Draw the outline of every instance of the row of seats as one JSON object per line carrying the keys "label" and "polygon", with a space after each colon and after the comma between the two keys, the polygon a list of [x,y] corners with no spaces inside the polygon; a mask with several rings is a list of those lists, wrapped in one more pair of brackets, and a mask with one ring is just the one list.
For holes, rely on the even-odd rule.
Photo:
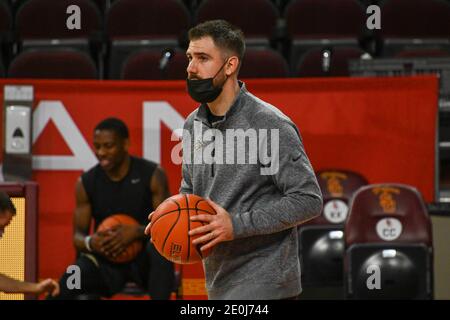
{"label": "row of seats", "polygon": [[[297,62],[294,69],[290,70],[287,62],[279,52],[269,48],[248,48],[239,75],[240,79],[259,78],[312,77],[324,77],[328,76],[339,77],[349,76],[349,62],[364,58],[365,52],[358,47],[331,47],[309,49]],[[8,70],[3,66],[0,58],[0,77],[18,78],[83,79],[97,79],[101,77],[95,62],[87,53],[72,49],[30,49],[19,54],[12,62]],[[128,57],[120,64],[112,64],[113,69],[109,70],[110,79],[137,80],[181,80],[186,78],[186,71],[187,61],[184,51],[179,48],[175,50],[165,50],[145,49],[130,53]],[[433,50],[401,51],[397,57],[415,57],[419,56],[436,57],[450,57],[447,51]]]}
{"label": "row of seats", "polygon": [[[279,78],[292,76],[299,77],[330,76],[348,76],[348,63],[350,59],[359,59],[364,52],[356,47],[339,47],[341,48],[323,50],[313,49],[306,53],[298,63],[292,74],[284,57],[278,52],[269,48],[248,48],[239,74],[240,78]],[[95,79],[99,77],[98,71],[94,61],[87,53],[71,49],[30,49],[20,54],[12,61],[7,72],[3,69],[3,75],[7,74],[11,78],[56,78],[79,79]],[[184,51],[180,49],[172,50],[143,49],[135,52],[126,57],[121,65],[113,64],[111,71],[115,79],[133,80],[186,79],[187,58]],[[328,55],[329,62],[324,64],[323,58],[324,52]],[[2,76],[2,71],[0,66],[0,76]]]}
{"label": "row of seats", "polygon": [[[404,48],[408,52],[420,51],[425,57],[436,54],[446,56],[450,51],[450,4],[441,0],[386,0],[381,3],[383,13],[381,39],[375,33],[361,38],[361,30],[365,28],[365,15],[362,4],[356,0],[292,0],[287,5],[282,19],[273,10],[274,4],[268,0],[204,0],[199,3],[197,19],[190,18],[185,4],[177,0],[117,0],[106,6],[104,20],[93,0],[37,0],[17,1],[17,8],[12,15],[6,0],[0,0],[0,74],[16,75],[13,59],[19,59],[20,52],[29,58],[29,49],[70,48],[84,52],[93,59],[96,69],[94,78],[119,79],[129,77],[124,72],[125,64],[130,60],[137,64],[144,59],[157,59],[162,50],[169,49],[176,52],[166,70],[158,70],[159,62],[147,68],[154,71],[141,71],[140,79],[162,79],[185,78],[185,72],[178,65],[184,57],[176,58],[186,47],[186,32],[193,22],[216,18],[225,18],[243,28],[249,48],[265,48],[254,51],[266,61],[270,60],[268,69],[277,69],[277,72],[262,72],[263,63],[256,67],[256,72],[243,72],[242,77],[313,76],[330,75],[347,75],[347,58],[354,58],[365,50],[375,57],[382,52],[396,57]],[[82,13],[82,29],[70,30],[66,27],[67,7],[73,4],[79,5]],[[285,30],[289,41],[273,42],[283,38],[281,30]],[[330,58],[326,53],[330,47],[335,54]],[[343,53],[348,53],[348,48],[353,48],[349,57]],[[422,18],[415,13],[418,8]],[[252,17],[248,17],[247,12],[252,12]]]}
{"label": "row of seats", "polygon": [[[317,178],[324,198],[324,209],[320,216],[299,226],[299,250],[303,288],[302,299],[310,299],[310,288],[319,289],[315,299],[332,299],[433,299],[433,250],[431,222],[421,194],[414,187],[402,184],[369,184],[366,178],[354,171],[332,169],[316,172]],[[338,294],[330,296],[320,288],[336,287]],[[144,294],[140,291],[126,290],[128,294]]]}
{"label": "row of seats", "polygon": [[[126,37],[154,37],[158,38],[171,37],[178,38],[193,24],[212,19],[223,18],[241,27],[248,38],[262,38],[269,39],[273,37],[280,19],[286,24],[286,33],[289,38],[346,38],[358,37],[367,29],[366,24],[367,16],[364,6],[357,0],[292,0],[280,16],[271,0],[204,0],[199,7],[195,17],[191,17],[185,5],[180,0],[115,0],[103,17],[93,0],[24,0],[13,17],[5,0],[2,0],[0,32],[14,30],[19,39],[82,37],[89,37],[92,33],[104,31],[111,39]],[[384,37],[403,37],[448,38],[450,33],[450,3],[446,0],[386,0],[381,3],[382,21],[383,26],[379,33]],[[79,6],[83,15],[81,30],[68,30],[65,23],[68,15],[66,9],[71,5]]]}
{"label": "row of seats", "polygon": [[[239,73],[240,79],[259,78],[314,77],[342,77],[349,76],[349,64],[354,61],[365,57],[366,53],[358,47],[343,46],[334,48],[328,47],[310,49],[301,57],[292,71],[289,67],[287,62],[280,53],[270,48],[248,48]],[[11,63],[7,71],[0,60],[0,77],[19,78],[38,78],[91,79],[103,78],[94,60],[85,52],[67,48],[65,49],[30,49],[19,54]],[[181,80],[186,78],[187,59],[184,50],[178,48],[174,50],[141,49],[131,53],[122,61],[111,64],[110,75],[109,79],[138,80]],[[437,50],[416,50],[399,52],[398,57],[450,57],[450,52]]]}
{"label": "row of seats", "polygon": [[[414,187],[400,184],[368,184],[367,179],[355,172],[344,170],[327,170],[316,173],[323,194],[324,204],[322,215],[304,224],[299,227],[299,249],[302,271],[302,282],[307,296],[309,288],[323,288],[336,287],[341,289],[333,298],[368,299],[433,299],[433,252],[431,222],[421,195]],[[382,278],[376,278],[376,272]]]}
{"label": "row of seats", "polygon": [[[203,15],[218,12],[218,9],[212,8],[218,2],[213,0],[176,0],[180,3],[178,7],[182,7],[188,13],[190,20],[197,20]],[[251,6],[259,10],[260,7],[266,7],[266,11],[275,12],[276,16],[283,18],[285,13],[290,10],[294,10],[292,8],[294,2],[298,2],[298,0],[278,0],[258,1],[248,0]],[[118,0],[89,0],[95,4],[102,17],[107,16],[109,10]],[[303,8],[314,8],[323,4],[337,9],[339,0],[334,1],[334,4],[329,1],[327,3],[318,1],[311,1],[303,0]],[[385,6],[385,1],[393,1],[391,0],[354,0],[355,3],[364,8],[370,5],[375,4],[379,6]],[[9,4],[13,14],[17,12],[24,3],[31,0],[2,0]],[[439,0],[445,2],[449,2],[449,0]]]}

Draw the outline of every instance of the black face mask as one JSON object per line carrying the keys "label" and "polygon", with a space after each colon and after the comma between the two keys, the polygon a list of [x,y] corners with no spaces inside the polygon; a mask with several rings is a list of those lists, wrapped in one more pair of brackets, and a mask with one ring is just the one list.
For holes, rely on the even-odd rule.
{"label": "black face mask", "polygon": [[200,103],[208,103],[214,101],[221,93],[226,80],[218,87],[214,86],[213,81],[226,64],[229,61],[227,60],[213,77],[204,79],[196,80],[187,79],[187,89],[190,96],[196,101]]}

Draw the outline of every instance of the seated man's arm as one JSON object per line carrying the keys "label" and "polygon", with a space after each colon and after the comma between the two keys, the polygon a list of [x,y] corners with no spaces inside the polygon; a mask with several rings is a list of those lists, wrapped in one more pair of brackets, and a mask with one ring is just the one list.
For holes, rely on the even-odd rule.
{"label": "seated man's arm", "polygon": [[[150,182],[150,187],[152,194],[152,205],[155,210],[164,200],[170,197],[170,194],[168,184],[168,180],[166,175],[163,169],[159,165],[155,170]],[[150,223],[145,227],[143,227],[142,232],[147,235],[150,235]],[[149,216],[149,221],[153,212]]]}
{"label": "seated man's arm", "polygon": [[77,251],[80,252],[101,251],[98,244],[97,240],[94,246],[94,234],[89,243],[91,251],[86,245],[86,238],[89,234],[92,216],[91,204],[90,203],[87,194],[80,178],[76,184],[75,199],[76,197],[76,206],[73,220],[74,232],[73,239],[74,245]]}
{"label": "seated man's arm", "polygon": [[43,292],[47,292],[54,296],[59,293],[59,287],[58,283],[51,279],[47,279],[38,283],[23,282],[11,278],[0,273],[0,291],[7,293],[24,293],[39,294]]}
{"label": "seated man's arm", "polygon": [[[151,179],[150,183],[150,187],[152,194],[152,205],[155,210],[164,200],[170,197],[170,194],[168,184],[168,180],[166,175],[163,169],[159,165],[155,170]],[[143,236],[145,236],[145,230],[147,228],[143,225],[141,231]]]}
{"label": "seated man's arm", "polygon": [[155,209],[165,200],[170,196],[167,177],[165,173],[162,168],[158,166],[155,170],[151,180],[151,188],[152,194],[153,208]]}

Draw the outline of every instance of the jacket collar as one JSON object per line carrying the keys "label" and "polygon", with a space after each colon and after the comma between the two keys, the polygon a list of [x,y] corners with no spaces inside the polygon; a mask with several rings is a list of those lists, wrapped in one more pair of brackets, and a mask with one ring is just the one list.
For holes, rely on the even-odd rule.
{"label": "jacket collar", "polygon": [[[248,92],[246,88],[245,83],[241,81],[237,81],[240,87],[240,90],[234,101],[232,105],[224,116],[222,120],[216,122],[214,123],[222,124],[234,114],[243,108],[244,102],[243,96]],[[195,116],[195,120],[203,122],[205,125],[210,126],[208,119],[208,105],[205,103],[200,105]]]}

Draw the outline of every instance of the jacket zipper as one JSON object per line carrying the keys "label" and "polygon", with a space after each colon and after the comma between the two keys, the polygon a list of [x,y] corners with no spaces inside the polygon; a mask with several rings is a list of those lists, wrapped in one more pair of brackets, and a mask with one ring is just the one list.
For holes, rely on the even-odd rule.
{"label": "jacket zipper", "polygon": [[[214,164],[215,166],[214,160],[211,165],[211,177],[214,177],[215,175],[215,168]],[[208,124],[210,123],[203,122],[203,124],[204,124],[209,128],[213,128],[215,129],[216,127],[212,125]],[[215,155],[215,146],[214,144],[213,153],[212,155],[214,159]],[[215,145],[215,136],[213,136],[213,142]]]}
{"label": "jacket zipper", "polygon": [[[215,176],[214,167],[214,162],[213,160],[211,167],[211,177],[214,177]],[[202,123],[208,127],[209,128],[214,128],[214,126],[213,126],[208,123],[202,121]],[[213,158],[215,154],[215,147],[214,145],[213,154]],[[215,136],[213,136],[213,141],[215,144]]]}
{"label": "jacket zipper", "polygon": [[211,167],[211,177],[214,177],[215,175],[214,167],[215,163],[215,137],[214,135],[212,141],[213,139],[214,146],[212,151],[212,155],[213,159]]}

